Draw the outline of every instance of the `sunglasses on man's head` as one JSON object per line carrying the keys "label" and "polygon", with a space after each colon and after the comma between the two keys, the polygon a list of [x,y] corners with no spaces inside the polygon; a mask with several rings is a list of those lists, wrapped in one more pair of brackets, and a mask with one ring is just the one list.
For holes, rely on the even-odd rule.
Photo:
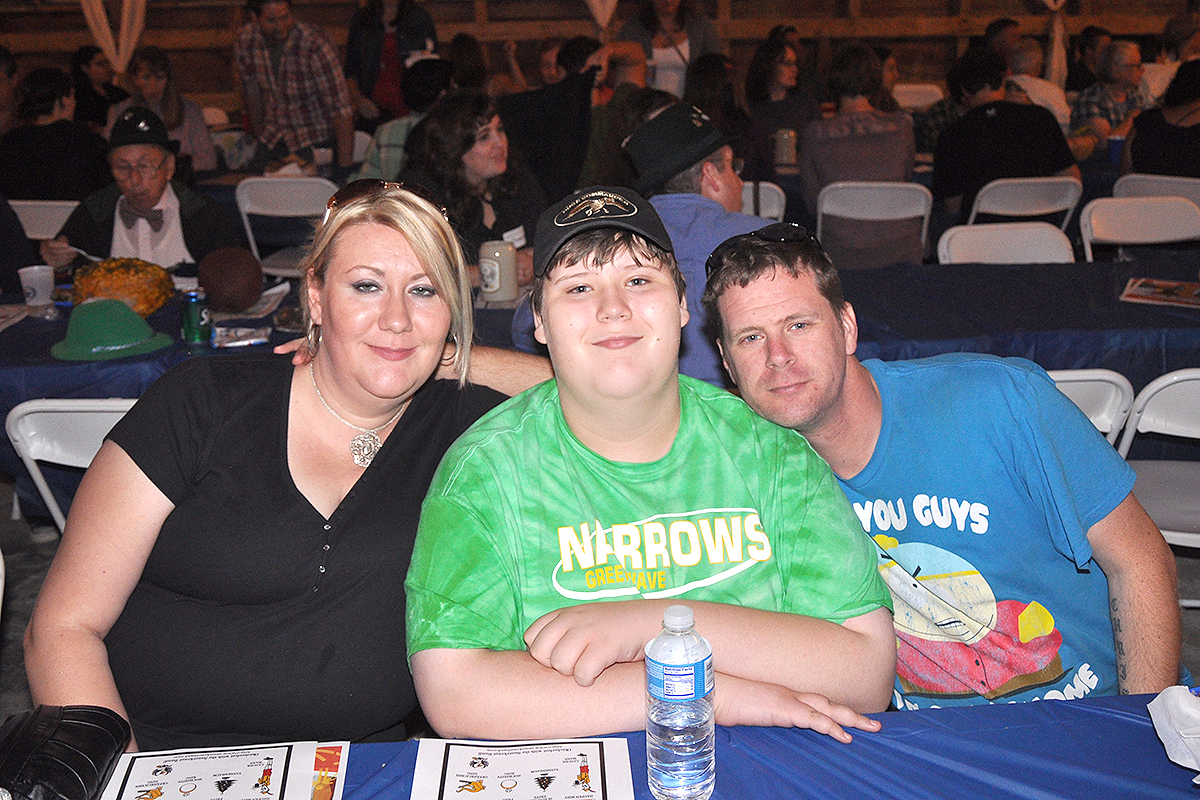
{"label": "sunglasses on man's head", "polygon": [[322,224],[326,222],[336,209],[353,201],[382,195],[395,191],[405,191],[420,197],[439,209],[443,217],[447,216],[445,208],[428,196],[420,187],[408,186],[399,182],[393,182],[372,178],[363,178],[348,183],[332,195],[327,202],[326,209]]}
{"label": "sunglasses on man's head", "polygon": [[705,265],[707,279],[722,266],[725,256],[733,249],[748,239],[754,238],[771,243],[798,243],[811,240],[816,241],[814,236],[803,226],[793,223],[780,222],[769,225],[757,231],[732,237],[719,244],[708,258]]}

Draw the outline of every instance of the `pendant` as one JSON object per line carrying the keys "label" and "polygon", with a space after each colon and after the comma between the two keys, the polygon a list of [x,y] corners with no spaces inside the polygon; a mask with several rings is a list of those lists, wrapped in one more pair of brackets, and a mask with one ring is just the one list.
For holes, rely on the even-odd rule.
{"label": "pendant", "polygon": [[359,466],[365,468],[369,466],[375,455],[383,445],[378,435],[371,431],[367,431],[358,435],[351,440],[349,447],[355,463]]}

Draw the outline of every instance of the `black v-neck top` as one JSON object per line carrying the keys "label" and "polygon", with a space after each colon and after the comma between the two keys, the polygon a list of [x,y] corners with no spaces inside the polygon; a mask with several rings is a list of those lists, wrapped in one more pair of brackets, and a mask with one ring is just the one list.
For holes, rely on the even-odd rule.
{"label": "black v-neck top", "polygon": [[444,452],[457,436],[505,397],[489,389],[433,379],[420,389],[373,461],[327,521],[295,487],[287,463],[287,416],[293,369],[287,356],[253,356],[191,358],[159,379],[109,435],[174,504],[123,613],[106,638],[111,667],[142,750],[292,740],[382,740],[404,738],[403,720],[418,704],[406,662],[404,583],[425,493]]}

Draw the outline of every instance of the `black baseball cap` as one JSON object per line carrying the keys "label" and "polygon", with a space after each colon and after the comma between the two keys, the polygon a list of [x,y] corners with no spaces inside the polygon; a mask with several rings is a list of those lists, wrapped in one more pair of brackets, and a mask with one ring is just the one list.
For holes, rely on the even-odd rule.
{"label": "black baseball cap", "polygon": [[110,131],[109,144],[110,152],[121,146],[140,144],[155,145],[172,154],[178,154],[181,142],[169,139],[164,123],[152,110],[143,107],[131,106],[115,120]]}
{"label": "black baseball cap", "polygon": [[539,218],[535,233],[533,267],[536,277],[545,277],[554,256],[565,243],[576,235],[592,229],[605,227],[624,229],[640,235],[668,252],[674,252],[670,238],[658,214],[650,203],[632,190],[622,187],[593,187],[565,199],[546,210]]}

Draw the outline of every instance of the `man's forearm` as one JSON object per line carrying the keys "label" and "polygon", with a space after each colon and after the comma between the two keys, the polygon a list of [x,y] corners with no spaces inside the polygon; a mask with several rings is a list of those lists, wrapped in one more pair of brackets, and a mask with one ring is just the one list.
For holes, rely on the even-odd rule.
{"label": "man's forearm", "polygon": [[1109,606],[1120,691],[1127,694],[1157,692],[1177,682],[1181,647],[1181,632],[1174,557],[1161,533],[1131,493],[1103,520],[1092,527],[1087,534],[1094,556],[1108,580]]}

